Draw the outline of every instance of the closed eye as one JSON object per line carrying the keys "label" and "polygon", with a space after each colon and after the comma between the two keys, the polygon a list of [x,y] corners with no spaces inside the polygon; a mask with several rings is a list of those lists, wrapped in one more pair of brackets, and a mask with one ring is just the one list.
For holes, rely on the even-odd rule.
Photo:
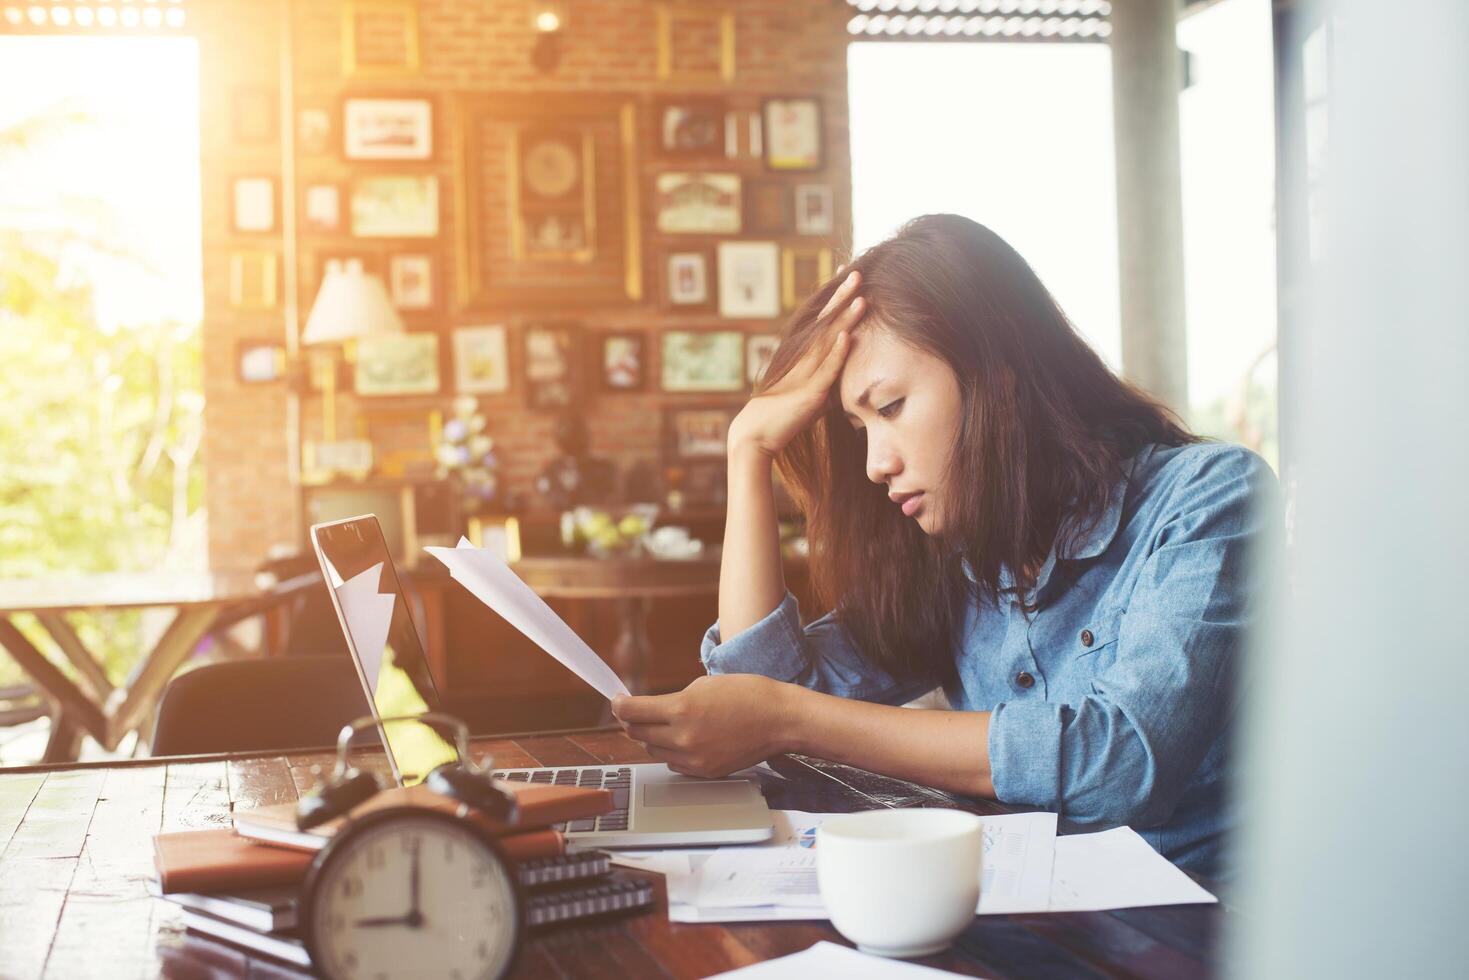
{"label": "closed eye", "polygon": [[890,419],[896,416],[900,410],[905,398],[898,398],[878,409],[878,414],[885,419]]}

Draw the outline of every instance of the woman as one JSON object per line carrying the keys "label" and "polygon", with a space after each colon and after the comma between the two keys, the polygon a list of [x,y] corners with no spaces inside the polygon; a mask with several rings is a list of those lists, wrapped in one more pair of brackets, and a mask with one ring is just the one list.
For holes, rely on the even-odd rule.
{"label": "woman", "polygon": [[[1025,261],[990,230],[959,216],[930,214],[855,260],[846,278],[828,284],[796,314],[762,385],[729,428],[728,510],[716,623],[701,652],[708,674],[677,694],[617,699],[613,710],[631,735],[680,772],[719,776],[785,751],[802,752],[953,791],[1046,808],[1094,828],[1129,824],[1181,866],[1217,875],[1222,837],[1230,822],[1225,794],[1236,666],[1250,612],[1249,554],[1264,537],[1274,478],[1262,460],[1240,447],[1203,443],[1150,398],[1116,378],[1083,342]],[[782,577],[772,476],[777,465],[806,512],[813,585],[833,612],[804,626]],[[955,711],[910,711],[897,706],[941,685]]]}

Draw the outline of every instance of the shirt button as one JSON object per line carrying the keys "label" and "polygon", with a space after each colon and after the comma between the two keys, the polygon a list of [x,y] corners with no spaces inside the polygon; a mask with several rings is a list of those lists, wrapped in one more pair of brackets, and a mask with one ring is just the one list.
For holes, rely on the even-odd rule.
{"label": "shirt button", "polygon": [[1088,629],[1083,629],[1080,634],[1080,641],[1084,647],[1092,647],[1095,638],[1093,632]]}
{"label": "shirt button", "polygon": [[1016,676],[1016,683],[1021,687],[1027,689],[1031,688],[1035,683],[1034,678],[1029,672],[1023,671]]}

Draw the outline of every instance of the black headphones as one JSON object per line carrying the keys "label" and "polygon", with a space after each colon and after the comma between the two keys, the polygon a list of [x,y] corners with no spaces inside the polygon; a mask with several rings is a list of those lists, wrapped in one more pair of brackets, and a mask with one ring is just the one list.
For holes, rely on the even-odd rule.
{"label": "black headphones", "polygon": [[297,829],[307,830],[344,814],[383,789],[377,775],[350,765],[351,742],[360,731],[397,722],[417,722],[436,729],[453,731],[458,760],[437,765],[424,780],[428,790],[460,802],[459,815],[464,817],[471,808],[504,823],[513,824],[518,816],[516,796],[495,784],[491,768],[479,766],[469,755],[469,729],[459,718],[440,712],[427,712],[413,715],[402,715],[379,719],[363,717],[342,728],[337,739],[337,763],[330,780],[299,799],[296,810]]}

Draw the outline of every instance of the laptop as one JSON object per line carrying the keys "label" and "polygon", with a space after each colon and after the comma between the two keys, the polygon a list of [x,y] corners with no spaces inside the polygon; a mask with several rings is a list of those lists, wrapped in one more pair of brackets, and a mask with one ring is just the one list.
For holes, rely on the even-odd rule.
{"label": "laptop", "polygon": [[[421,781],[437,765],[458,759],[453,743],[423,724],[381,724],[382,718],[438,710],[441,702],[377,517],[368,515],[313,525],[309,533],[347,645],[382,738],[395,783],[401,787]],[[605,788],[611,791],[615,810],[599,817],[557,825],[571,844],[600,847],[691,846],[762,842],[773,836],[773,818],[756,784],[746,779],[705,780],[676,774],[663,763],[498,769],[495,776],[514,781]]]}

